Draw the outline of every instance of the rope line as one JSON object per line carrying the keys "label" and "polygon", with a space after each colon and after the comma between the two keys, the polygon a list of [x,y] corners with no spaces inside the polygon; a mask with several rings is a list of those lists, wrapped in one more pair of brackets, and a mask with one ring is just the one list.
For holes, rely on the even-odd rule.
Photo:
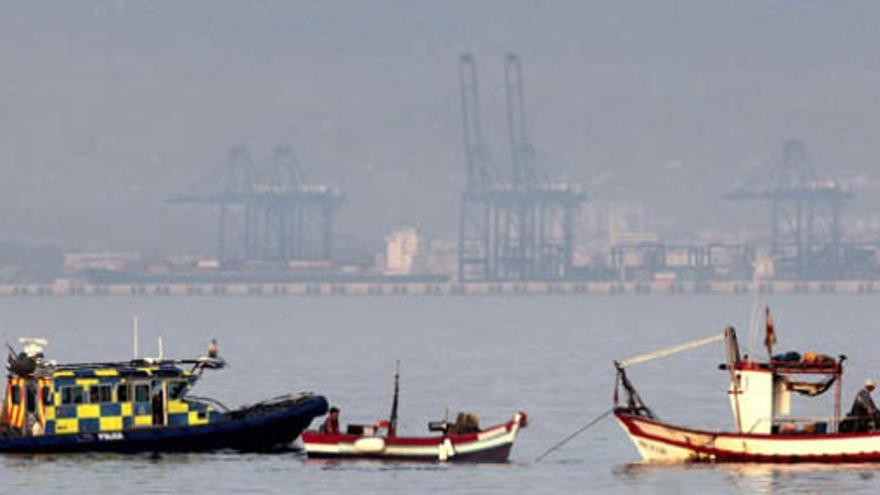
{"label": "rope line", "polygon": [[614,409],[609,409],[591,421],[587,424],[558,442],[536,458],[534,462],[538,463],[551,453],[558,449],[599,422],[604,419],[612,413]]}

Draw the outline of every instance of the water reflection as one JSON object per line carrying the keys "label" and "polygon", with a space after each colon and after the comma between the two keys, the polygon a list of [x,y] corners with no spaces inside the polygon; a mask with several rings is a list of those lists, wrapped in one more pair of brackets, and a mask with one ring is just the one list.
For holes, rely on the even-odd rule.
{"label": "water reflection", "polygon": [[162,465],[194,465],[217,462],[252,462],[264,457],[284,458],[288,456],[291,460],[304,457],[300,450],[291,449],[269,452],[243,453],[231,451],[225,451],[202,453],[138,453],[134,454],[106,453],[41,454],[7,454],[0,457],[0,465],[7,469],[30,469],[39,468],[51,465],[81,469],[100,468],[104,466],[127,467],[134,465],[148,465],[161,468]]}
{"label": "water reflection", "polygon": [[373,459],[316,459],[304,458],[302,462],[305,466],[326,471],[367,471],[371,472],[380,471],[445,471],[453,469],[486,470],[517,469],[523,469],[528,467],[528,463],[520,462],[491,463],[487,464],[469,463],[447,463]]}
{"label": "water reflection", "polygon": [[872,482],[880,471],[880,464],[833,465],[821,464],[794,464],[790,465],[780,464],[731,464],[717,466],[720,470],[724,471],[733,485],[753,493],[771,494],[815,492],[818,488],[823,492],[838,492],[851,493],[863,490],[876,492],[876,482]]}
{"label": "water reflection", "polygon": [[773,495],[813,493],[876,493],[880,485],[880,464],[856,464],[846,465],[812,464],[702,463],[665,464],[647,463],[631,463],[616,467],[613,471],[614,478],[631,487],[660,486],[669,484],[671,480],[689,479],[689,484],[699,485],[711,492],[710,486],[734,488],[736,492]]}

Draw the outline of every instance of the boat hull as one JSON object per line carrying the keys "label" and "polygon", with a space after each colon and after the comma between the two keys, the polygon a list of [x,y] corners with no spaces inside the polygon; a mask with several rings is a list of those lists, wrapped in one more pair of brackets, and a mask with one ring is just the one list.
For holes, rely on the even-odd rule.
{"label": "boat hull", "polygon": [[717,432],[679,427],[617,410],[615,416],[618,422],[630,438],[645,461],[668,463],[695,462],[831,463],[880,462],[880,433],[787,434],[741,434],[730,432]]}
{"label": "boat hull", "polygon": [[526,425],[526,416],[522,413],[517,413],[510,421],[472,434],[429,437],[365,437],[354,435],[332,435],[311,431],[303,432],[303,444],[309,458],[328,459],[362,459],[431,462],[463,462],[498,463],[507,461],[519,430]]}
{"label": "boat hull", "polygon": [[266,413],[235,417],[234,413],[227,419],[212,424],[197,426],[139,428],[115,432],[60,434],[26,437],[0,438],[0,453],[56,453],[79,452],[117,452],[128,453],[151,452],[192,452],[231,449],[245,451],[261,451],[282,448],[293,442],[310,424],[313,419],[326,413],[328,406],[326,399],[321,396],[306,396],[285,407],[277,407]]}

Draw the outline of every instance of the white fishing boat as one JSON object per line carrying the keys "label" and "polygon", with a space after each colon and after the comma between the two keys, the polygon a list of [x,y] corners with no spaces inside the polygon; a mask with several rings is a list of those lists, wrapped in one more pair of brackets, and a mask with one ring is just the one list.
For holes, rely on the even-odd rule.
{"label": "white fishing boat", "polygon": [[[324,426],[321,430],[304,432],[302,436],[304,449],[309,458],[340,459],[369,459],[391,461],[456,462],[482,463],[507,461],[519,431],[527,426],[528,420],[526,413],[516,412],[508,422],[481,429],[477,415],[464,412],[458,414],[455,422],[444,420],[429,423],[428,430],[433,433],[427,436],[398,436],[399,371],[395,374],[393,402],[389,419],[382,419],[371,425],[350,424],[345,432],[330,430]],[[339,430],[337,425],[332,430]]]}
{"label": "white fishing boat", "polygon": [[[786,463],[801,462],[825,463],[880,462],[880,433],[875,428],[878,423],[878,416],[841,416],[841,382],[845,357],[809,356],[805,359],[795,359],[779,356],[760,362],[741,356],[735,330],[729,327],[721,334],[616,362],[618,378],[614,396],[614,415],[644,460],[655,462],[756,462]],[[724,339],[727,344],[727,362],[719,366],[730,375],[728,391],[735,427],[730,431],[715,431],[672,424],[659,419],[642,400],[627,376],[626,369],[636,364],[663,357]],[[827,417],[799,418],[791,413],[791,398],[794,393],[815,397],[833,389],[833,414]],[[772,354],[775,332],[768,312],[767,339],[768,354]],[[626,396],[623,404],[618,401],[620,387]]]}
{"label": "white fishing boat", "polygon": [[506,462],[509,456],[519,430],[527,425],[527,416],[520,411],[505,423],[464,433],[453,432],[456,423],[445,424],[430,429],[439,433],[432,436],[398,436],[395,432],[379,433],[388,426],[374,427],[359,427],[351,433],[330,434],[313,431],[304,432],[302,438],[305,451],[310,458],[351,459],[371,459],[397,461],[454,462]]}

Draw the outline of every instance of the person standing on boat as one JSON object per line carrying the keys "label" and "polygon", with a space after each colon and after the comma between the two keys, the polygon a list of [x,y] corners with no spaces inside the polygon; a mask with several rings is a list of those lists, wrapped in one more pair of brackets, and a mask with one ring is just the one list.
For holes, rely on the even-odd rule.
{"label": "person standing on boat", "polygon": [[340,409],[334,406],[330,408],[328,416],[323,424],[320,429],[321,433],[336,435],[340,435],[339,424],[339,419]]}
{"label": "person standing on boat", "polygon": [[858,393],[855,399],[851,410],[849,416],[854,422],[854,427],[856,432],[866,432],[875,430],[878,426],[878,420],[880,420],[880,411],[872,399],[871,394],[876,388],[876,384],[874,380],[870,378],[866,380],[864,387]]}

